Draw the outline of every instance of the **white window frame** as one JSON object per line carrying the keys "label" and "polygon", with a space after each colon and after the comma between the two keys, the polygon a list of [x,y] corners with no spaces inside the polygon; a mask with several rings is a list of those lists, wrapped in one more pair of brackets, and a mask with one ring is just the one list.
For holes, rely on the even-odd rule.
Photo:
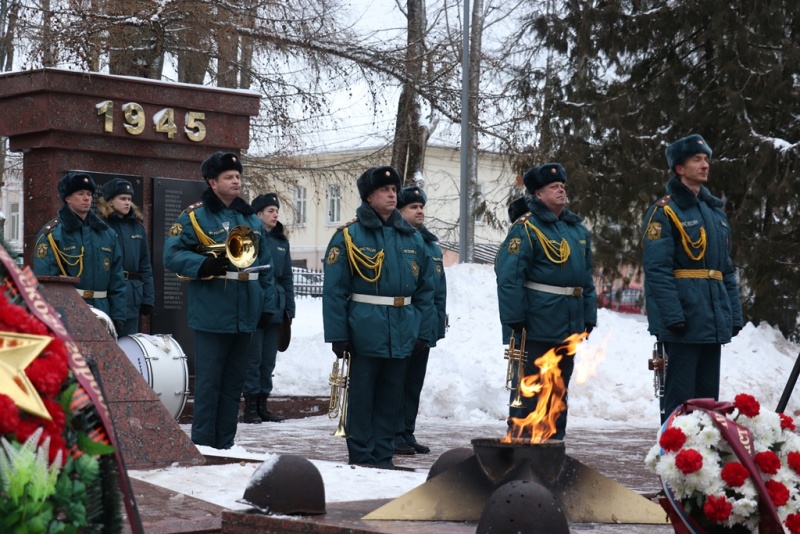
{"label": "white window frame", "polygon": [[341,220],[341,205],[342,201],[341,192],[341,187],[337,184],[329,184],[327,190],[327,195],[326,208],[327,212],[326,221],[328,225],[340,224]]}
{"label": "white window frame", "polygon": [[295,211],[294,224],[297,226],[305,226],[307,222],[307,189],[305,186],[295,185],[294,198]]}

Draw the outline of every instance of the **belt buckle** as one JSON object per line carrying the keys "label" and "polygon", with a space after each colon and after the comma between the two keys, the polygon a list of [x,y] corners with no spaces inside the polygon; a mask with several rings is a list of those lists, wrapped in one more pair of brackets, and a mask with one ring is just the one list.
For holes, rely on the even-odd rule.
{"label": "belt buckle", "polygon": [[240,272],[239,271],[237,280],[241,282],[244,282],[249,281],[249,273],[245,272]]}
{"label": "belt buckle", "polygon": [[405,297],[399,296],[395,296],[394,299],[393,306],[397,307],[401,307],[405,305]]}
{"label": "belt buckle", "polygon": [[715,279],[717,271],[715,270],[709,270],[708,274],[709,278],[714,279]]}
{"label": "belt buckle", "polygon": [[94,297],[94,291],[92,290],[84,290],[83,293],[83,298],[86,299],[93,299]]}
{"label": "belt buckle", "polygon": [[123,271],[124,279],[125,281],[129,280],[129,274],[131,274],[127,271]]}
{"label": "belt buckle", "polygon": [[572,292],[572,296],[576,298],[581,296],[582,294],[582,287],[575,287]]}

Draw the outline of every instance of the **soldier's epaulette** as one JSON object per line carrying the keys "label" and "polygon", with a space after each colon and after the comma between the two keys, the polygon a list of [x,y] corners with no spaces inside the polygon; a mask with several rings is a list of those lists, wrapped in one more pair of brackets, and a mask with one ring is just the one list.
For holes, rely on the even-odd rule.
{"label": "soldier's epaulette", "polygon": [[343,224],[336,229],[338,230],[342,230],[347,227],[353,224],[359,219],[355,218],[354,218],[349,221]]}
{"label": "soldier's epaulette", "polygon": [[522,215],[515,220],[514,224],[520,224],[524,225],[525,223],[532,214],[532,212],[528,212]]}
{"label": "soldier's epaulette", "polygon": [[203,207],[204,203],[203,201],[198,201],[184,209],[184,212],[188,214],[197,209],[201,207]]}
{"label": "soldier's epaulette", "polygon": [[667,195],[663,197],[657,202],[658,207],[663,207],[667,205],[671,200],[671,195]]}
{"label": "soldier's epaulette", "polygon": [[42,235],[47,235],[51,233],[53,229],[55,229],[60,223],[58,218],[55,218],[50,221],[46,224],[42,230]]}

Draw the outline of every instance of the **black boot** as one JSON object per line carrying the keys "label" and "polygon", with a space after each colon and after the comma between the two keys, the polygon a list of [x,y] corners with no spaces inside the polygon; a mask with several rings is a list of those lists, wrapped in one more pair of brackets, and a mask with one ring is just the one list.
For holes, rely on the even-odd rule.
{"label": "black boot", "polygon": [[245,395],[245,407],[242,422],[248,424],[260,424],[262,421],[258,411],[258,396],[254,395]]}
{"label": "black boot", "polygon": [[282,422],[285,418],[281,416],[274,414],[268,410],[267,404],[268,394],[259,394],[258,399],[257,410],[261,420],[265,422]]}

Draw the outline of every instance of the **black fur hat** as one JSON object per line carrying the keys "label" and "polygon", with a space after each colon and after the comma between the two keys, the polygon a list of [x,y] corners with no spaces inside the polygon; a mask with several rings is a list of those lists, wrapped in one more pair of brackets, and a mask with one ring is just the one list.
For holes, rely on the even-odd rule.
{"label": "black fur hat", "polygon": [[527,205],[527,197],[520,197],[511,202],[508,206],[508,212],[509,218],[511,223],[513,223],[521,216],[529,211]]}
{"label": "black fur hat", "polygon": [[558,181],[566,183],[567,179],[567,175],[563,166],[558,163],[548,163],[543,165],[531,168],[523,176],[523,182],[530,194],[534,194],[535,191],[551,183]]}
{"label": "black fur hat", "polygon": [[207,181],[210,179],[216,179],[222,173],[228,170],[237,170],[240,174],[244,171],[239,157],[236,153],[218,151],[213,154],[203,161],[201,165],[201,171],[203,178]]}
{"label": "black fur hat", "polygon": [[373,167],[364,172],[357,180],[357,186],[361,200],[365,202],[371,193],[377,189],[389,185],[395,185],[399,194],[402,184],[399,175],[393,167],[389,166]]}
{"label": "black fur hat", "polygon": [[69,172],[62,177],[59,182],[57,187],[60,197],[63,201],[69,196],[75,192],[82,190],[87,190],[94,194],[97,185],[89,174],[80,172]]}
{"label": "black fur hat", "polygon": [[118,195],[124,194],[133,195],[134,192],[132,184],[128,181],[121,178],[115,178],[102,186],[102,193],[104,200],[108,201]]}
{"label": "black fur hat", "polygon": [[397,210],[411,203],[418,202],[424,206],[427,202],[427,196],[423,190],[418,186],[410,186],[402,189],[398,195],[397,204]]}
{"label": "black fur hat", "polygon": [[251,206],[255,212],[259,212],[264,209],[270,206],[274,206],[280,209],[280,203],[278,197],[276,193],[268,193],[259,195],[251,201]]}
{"label": "black fur hat", "polygon": [[705,153],[710,159],[712,155],[712,149],[700,134],[692,134],[675,141],[671,144],[667,146],[666,153],[667,161],[670,171],[674,172],[676,165],[682,164],[690,157],[700,153]]}

